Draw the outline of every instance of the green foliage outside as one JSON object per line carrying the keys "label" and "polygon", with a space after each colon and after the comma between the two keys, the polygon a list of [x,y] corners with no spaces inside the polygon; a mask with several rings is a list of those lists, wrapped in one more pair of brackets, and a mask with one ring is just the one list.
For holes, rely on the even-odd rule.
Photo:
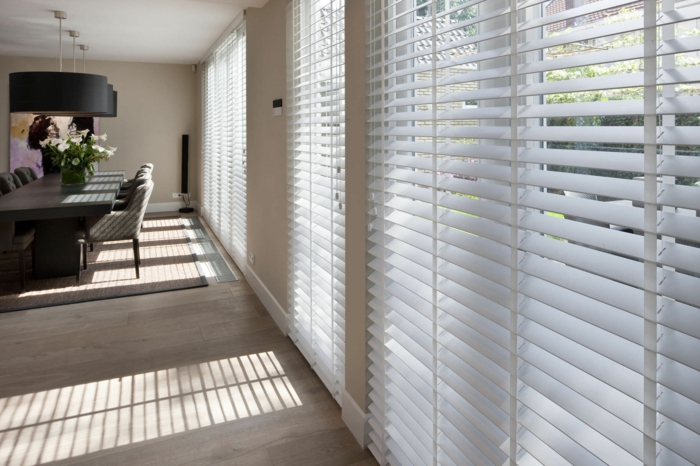
{"label": "green foliage outside", "polygon": [[[454,24],[474,18],[477,12],[477,6],[472,6],[454,12],[449,15],[449,24]],[[416,13],[417,18],[424,18],[430,14],[429,8],[427,5],[426,7],[418,9]],[[436,3],[436,14],[439,14],[445,11],[445,0],[438,0]],[[470,25],[463,28],[468,35],[472,35],[476,33],[476,25]],[[466,2],[466,0],[458,1],[454,0],[450,2],[450,8],[453,8],[459,4]],[[417,0],[416,5],[418,6],[429,3],[432,0]]]}
{"label": "green foliage outside", "polygon": [[[551,82],[601,77],[643,72],[643,59],[636,59],[622,62],[594,65],[545,72],[544,81]],[[551,94],[546,96],[546,103],[554,105],[558,104],[623,100],[643,100],[643,88],[636,87],[571,93]],[[578,43],[550,48],[547,52],[548,57],[555,58],[588,53],[606,49],[624,48],[643,44],[643,34],[639,31],[622,34],[600,41],[594,45]],[[546,126],[644,126],[644,118],[641,114],[629,116],[606,116],[547,118]],[[556,149],[615,151],[637,153],[643,153],[644,146],[640,144],[607,144],[564,142],[548,142],[546,147]],[[643,175],[640,173],[591,169],[576,167],[549,165],[548,170],[630,179]],[[608,24],[630,20],[642,16],[641,10],[623,9],[617,14],[608,16],[604,21]],[[700,114],[684,114],[675,116],[675,126],[700,126]],[[700,59],[684,54],[677,54],[675,58],[675,68],[682,68],[700,65]],[[700,89],[694,86],[685,84],[676,87],[676,95],[687,96],[700,96]],[[677,25],[675,34],[676,38],[700,35],[700,30]],[[676,146],[677,155],[700,155],[700,150],[696,147]],[[689,185],[697,182],[696,178],[677,178],[677,183]],[[660,126],[662,117],[658,117]]]}

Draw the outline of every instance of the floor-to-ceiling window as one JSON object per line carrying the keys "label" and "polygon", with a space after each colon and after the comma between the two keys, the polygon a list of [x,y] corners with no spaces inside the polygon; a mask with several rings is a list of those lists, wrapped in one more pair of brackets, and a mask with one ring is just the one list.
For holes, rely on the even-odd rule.
{"label": "floor-to-ceiling window", "polygon": [[246,77],[246,52],[245,23],[234,29],[203,65],[203,186],[202,213],[221,242],[239,266],[243,267],[246,262]]}
{"label": "floor-to-ceiling window", "polygon": [[700,48],[697,4],[691,1],[559,0],[367,0],[368,239],[370,448],[381,464],[424,465],[697,464],[700,459],[700,127]]}
{"label": "floor-to-ceiling window", "polygon": [[340,403],[344,386],[345,275],[345,129],[344,0],[293,0],[288,3],[287,43],[288,51],[287,75],[288,85],[288,128],[287,135],[290,237],[289,303],[292,322],[290,326],[291,336],[335,397]]}

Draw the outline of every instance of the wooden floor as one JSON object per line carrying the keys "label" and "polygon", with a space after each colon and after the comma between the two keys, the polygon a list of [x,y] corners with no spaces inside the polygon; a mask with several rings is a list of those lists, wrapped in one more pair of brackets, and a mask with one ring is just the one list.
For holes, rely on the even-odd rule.
{"label": "wooden floor", "polygon": [[133,465],[227,465],[266,466],[297,465],[369,466],[377,464],[368,452],[361,449],[342,421],[339,407],[292,342],[281,333],[240,272],[226,256],[239,281],[221,284],[210,278],[210,287],[0,314],[0,465],[66,464]]}

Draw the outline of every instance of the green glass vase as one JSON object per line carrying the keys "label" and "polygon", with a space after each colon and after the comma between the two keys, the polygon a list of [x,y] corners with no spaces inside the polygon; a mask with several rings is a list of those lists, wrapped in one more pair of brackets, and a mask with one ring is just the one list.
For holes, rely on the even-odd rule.
{"label": "green glass vase", "polygon": [[70,185],[87,184],[87,174],[85,169],[79,170],[75,170],[68,168],[61,168],[61,184],[65,186]]}

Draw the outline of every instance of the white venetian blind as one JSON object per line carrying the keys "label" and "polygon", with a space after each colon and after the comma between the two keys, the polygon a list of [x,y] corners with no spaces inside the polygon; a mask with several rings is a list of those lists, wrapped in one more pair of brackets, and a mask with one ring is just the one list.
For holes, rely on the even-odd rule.
{"label": "white venetian blind", "polygon": [[246,68],[245,23],[235,29],[204,63],[203,76],[203,192],[202,213],[221,242],[239,266],[246,264]]}
{"label": "white venetian blind", "polygon": [[700,54],[700,1],[650,0],[367,0],[368,152],[369,215],[370,449],[382,465],[504,465],[683,465],[700,464]]}
{"label": "white venetian blind", "polygon": [[288,153],[290,261],[289,268],[289,303],[292,319],[291,336],[325,383],[337,401],[341,402],[344,385],[345,316],[345,115],[344,0],[293,0],[288,3],[287,10]]}

